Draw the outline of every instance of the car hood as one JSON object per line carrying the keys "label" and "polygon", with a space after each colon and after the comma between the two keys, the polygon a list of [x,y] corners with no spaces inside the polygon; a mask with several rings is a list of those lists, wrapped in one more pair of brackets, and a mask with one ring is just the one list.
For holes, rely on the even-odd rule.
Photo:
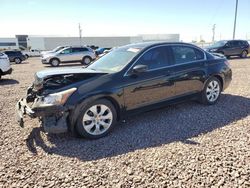
{"label": "car hood", "polygon": [[94,77],[99,76],[106,74],[108,74],[106,72],[98,71],[87,68],[81,68],[77,67],[75,68],[57,68],[40,71],[35,74],[35,79],[33,84],[37,90],[50,88],[51,89],[56,89],[64,87],[64,86],[76,83],[80,81],[88,80]]}
{"label": "car hood", "polygon": [[81,67],[82,68],[77,67],[75,68],[56,68],[45,70],[40,71],[36,73],[36,77],[40,79],[42,79],[52,76],[60,75],[75,74],[103,74],[106,72],[98,71],[92,69]]}

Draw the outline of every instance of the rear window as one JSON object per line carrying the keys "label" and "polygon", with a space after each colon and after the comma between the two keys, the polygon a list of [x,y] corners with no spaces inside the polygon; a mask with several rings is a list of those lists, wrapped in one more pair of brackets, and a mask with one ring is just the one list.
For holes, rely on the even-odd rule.
{"label": "rear window", "polygon": [[204,53],[201,51],[195,48],[186,46],[176,46],[172,47],[172,48],[176,64],[181,64],[185,63],[190,62],[201,60],[205,59],[204,58]]}
{"label": "rear window", "polygon": [[86,48],[73,48],[72,51],[75,52],[79,52],[90,51]]}

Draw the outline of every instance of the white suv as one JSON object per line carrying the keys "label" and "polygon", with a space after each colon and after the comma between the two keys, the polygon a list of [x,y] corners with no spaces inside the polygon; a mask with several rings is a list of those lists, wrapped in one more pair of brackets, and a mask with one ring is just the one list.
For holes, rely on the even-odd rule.
{"label": "white suv", "polygon": [[90,62],[96,58],[95,51],[88,47],[67,47],[63,49],[56,52],[52,53],[45,54],[42,58],[42,63],[45,64],[51,64],[51,66],[55,66],[53,67],[59,66],[60,63],[69,63],[80,62],[85,65],[92,63]]}
{"label": "white suv", "polygon": [[2,75],[11,74],[12,70],[12,68],[11,68],[9,59],[7,55],[3,53],[0,53],[0,80]]}

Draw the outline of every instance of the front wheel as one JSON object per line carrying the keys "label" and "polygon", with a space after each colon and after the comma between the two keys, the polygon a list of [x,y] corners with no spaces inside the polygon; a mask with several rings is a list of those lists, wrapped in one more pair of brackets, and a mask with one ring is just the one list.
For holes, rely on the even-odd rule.
{"label": "front wheel", "polygon": [[215,104],[218,100],[221,94],[222,89],[222,85],[220,81],[215,77],[213,77],[209,79],[205,85],[205,86],[201,94],[201,101],[203,104],[210,105]]}
{"label": "front wheel", "polygon": [[58,59],[54,58],[55,59],[51,59],[50,62],[51,66],[55,67],[59,66],[60,62]]}
{"label": "front wheel", "polygon": [[82,107],[78,116],[76,127],[76,130],[78,134],[82,137],[88,138],[91,139],[95,139],[103,137],[109,133],[117,122],[117,115],[116,110],[112,104],[112,103],[107,100],[103,99],[101,99]]}

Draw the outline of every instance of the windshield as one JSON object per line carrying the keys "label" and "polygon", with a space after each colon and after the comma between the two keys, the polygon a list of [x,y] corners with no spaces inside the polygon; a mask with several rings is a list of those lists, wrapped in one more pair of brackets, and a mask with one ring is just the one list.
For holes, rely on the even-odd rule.
{"label": "windshield", "polygon": [[57,47],[51,51],[56,52],[63,49],[64,48],[66,47],[58,46],[60,47]]}
{"label": "windshield", "polygon": [[120,48],[113,50],[99,59],[89,66],[87,67],[94,70],[96,70],[108,72],[118,72],[122,70],[139,52],[142,49],[136,48]]}
{"label": "windshield", "polygon": [[210,46],[211,47],[216,48],[224,46],[227,42],[228,41],[219,41],[215,43]]}

